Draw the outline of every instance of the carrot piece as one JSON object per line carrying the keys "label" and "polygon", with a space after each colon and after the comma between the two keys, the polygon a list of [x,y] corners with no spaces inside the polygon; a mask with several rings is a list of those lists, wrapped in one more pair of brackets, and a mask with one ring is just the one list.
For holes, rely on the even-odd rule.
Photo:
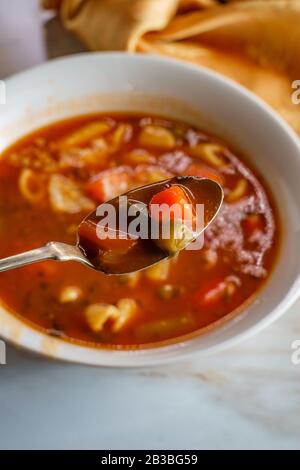
{"label": "carrot piece", "polygon": [[[172,219],[174,219],[174,212],[176,211],[176,216],[178,216],[175,205],[180,207],[181,213],[179,218],[183,220],[193,220],[194,215],[193,210],[190,202],[183,189],[179,186],[173,185],[159,192],[153,196],[150,202],[150,212],[152,216],[157,214],[157,212],[153,210],[153,205],[160,206],[159,217],[160,221],[164,216],[164,210],[166,215]],[[175,211],[169,211],[168,208],[172,208],[173,205]],[[165,207],[162,205],[169,206],[164,208]]]}
{"label": "carrot piece", "polygon": [[[110,229],[106,235],[106,238],[99,238],[98,234],[101,227],[100,225],[98,229],[96,223],[89,221],[84,221],[79,228],[79,232],[80,244],[84,245],[88,244],[96,247],[104,251],[109,251],[113,250],[121,253],[125,253],[131,249],[137,242],[136,239],[121,237],[120,232]],[[103,227],[103,233],[105,230]]]}
{"label": "carrot piece", "polygon": [[180,186],[173,185],[165,189],[154,195],[150,203],[157,204],[167,203],[170,206],[176,203],[182,204],[189,203],[188,199],[183,190]]}
{"label": "carrot piece", "polygon": [[184,175],[191,176],[196,176],[210,179],[216,182],[222,186],[224,185],[224,180],[223,176],[216,171],[204,165],[192,164],[191,165],[190,164],[186,170],[185,169]]}
{"label": "carrot piece", "polygon": [[87,183],[86,187],[86,191],[95,201],[100,202],[104,202],[113,198],[127,191],[128,190],[130,178],[128,170],[124,167],[120,167],[118,168],[106,170],[96,175]]}

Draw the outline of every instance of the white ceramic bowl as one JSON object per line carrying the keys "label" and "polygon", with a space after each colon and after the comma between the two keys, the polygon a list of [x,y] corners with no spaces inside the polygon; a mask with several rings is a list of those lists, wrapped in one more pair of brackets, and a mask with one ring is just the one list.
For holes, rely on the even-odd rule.
{"label": "white ceramic bowl", "polygon": [[282,119],[265,104],[242,87],[227,79],[210,71],[175,61],[140,55],[129,55],[121,53],[83,54],[54,61],[7,79],[7,105],[0,107],[0,152],[16,139],[36,128],[69,116],[99,111],[137,111],[156,113],[187,120],[223,137],[248,156],[267,181],[276,198],[284,228],[283,245],[275,270],[255,301],[238,316],[208,333],[174,345],[137,351],[113,351],[79,346],[46,335],[30,327],[1,307],[0,314],[0,334],[6,339],[29,350],[55,358],[94,365],[117,366],[134,366],[159,364],[195,353],[202,355],[220,350],[260,330],[281,315],[299,295],[300,254],[299,243],[300,172],[300,147],[298,138]]}

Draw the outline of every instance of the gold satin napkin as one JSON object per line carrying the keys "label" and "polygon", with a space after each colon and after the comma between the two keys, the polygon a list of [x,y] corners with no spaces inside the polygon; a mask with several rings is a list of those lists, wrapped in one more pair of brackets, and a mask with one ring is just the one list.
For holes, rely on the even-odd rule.
{"label": "gold satin napkin", "polygon": [[213,69],[237,81],[259,95],[279,112],[300,135],[300,104],[293,103],[292,95],[295,91],[292,87],[293,82],[300,79],[300,0],[117,0],[43,0],[45,8],[59,9],[61,18],[65,27],[74,32],[91,50],[125,50],[159,54],[187,61]]}

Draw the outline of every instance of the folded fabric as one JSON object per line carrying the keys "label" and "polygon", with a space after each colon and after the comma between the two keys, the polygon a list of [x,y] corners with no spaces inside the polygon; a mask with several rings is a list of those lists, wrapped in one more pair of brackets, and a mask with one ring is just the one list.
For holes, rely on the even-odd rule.
{"label": "folded fabric", "polygon": [[72,31],[92,50],[124,50],[159,54],[184,60],[213,69],[237,81],[256,93],[277,110],[293,127],[300,135],[300,105],[292,102],[293,82],[300,79],[300,0],[233,0],[229,1],[207,0],[43,0],[46,7],[59,9],[63,24]]}

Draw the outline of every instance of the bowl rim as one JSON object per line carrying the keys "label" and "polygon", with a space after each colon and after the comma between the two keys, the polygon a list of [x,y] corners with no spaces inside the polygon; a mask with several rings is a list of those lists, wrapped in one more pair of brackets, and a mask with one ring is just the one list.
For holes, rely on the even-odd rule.
{"label": "bowl rim", "polygon": [[[104,367],[130,367],[155,366],[188,359],[192,356],[207,356],[224,350],[241,342],[257,333],[281,316],[298,299],[300,292],[300,274],[292,284],[289,291],[277,306],[254,324],[237,333],[232,337],[198,350],[190,351],[184,349],[185,345],[191,342],[190,340],[180,343],[180,338],[178,343],[151,349],[122,350],[99,348],[94,348],[90,346],[84,346],[75,342],[61,340],[50,336],[26,322],[6,309],[1,307],[13,321],[18,323],[30,335],[22,340],[15,339],[2,328],[2,323],[0,323],[0,332],[2,337],[15,345],[47,357],[64,361]],[[203,76],[218,85],[222,85],[230,89],[242,99],[250,101],[265,114],[265,118],[273,121],[286,135],[291,143],[298,151],[300,160],[300,140],[296,133],[278,113],[259,97],[238,83],[227,77],[203,66],[197,66],[181,60],[153,55],[136,54],[124,52],[85,52],[51,60],[6,78],[4,82],[8,84],[57,66],[62,63],[80,61],[109,59],[138,62],[142,68],[145,61],[157,66],[161,64],[183,70],[187,73],[198,74],[200,80]],[[32,342],[31,337],[38,336],[55,346],[52,350],[49,346],[44,351],[38,342]],[[63,352],[57,353],[57,346],[63,344]],[[86,354],[82,354],[84,349]]]}

